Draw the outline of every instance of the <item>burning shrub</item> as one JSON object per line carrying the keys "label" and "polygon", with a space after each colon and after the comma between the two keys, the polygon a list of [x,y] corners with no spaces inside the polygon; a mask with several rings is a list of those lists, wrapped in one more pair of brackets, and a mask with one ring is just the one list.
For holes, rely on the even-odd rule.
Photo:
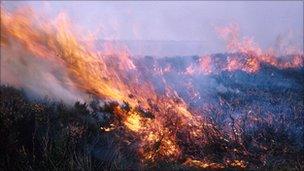
{"label": "burning shrub", "polygon": [[[152,57],[133,59],[127,49],[119,50],[106,46],[105,50],[100,51],[80,41],[80,35],[73,31],[73,26],[62,12],[54,21],[40,19],[40,15],[34,15],[33,11],[23,9],[12,12],[1,10],[1,46],[4,56],[0,66],[9,72],[3,74],[5,81],[15,86],[24,87],[38,94],[49,94],[56,97],[64,98],[67,103],[79,98],[83,101],[68,105],[48,99],[34,101],[27,99],[22,92],[7,86],[1,86],[1,132],[5,138],[1,145],[1,163],[5,169],[18,169],[28,168],[40,170],[57,169],[79,170],[102,169],[122,170],[131,169],[160,169],[164,168],[185,169],[189,168],[210,169],[232,168],[237,169],[252,169],[272,167],[281,169],[283,164],[292,163],[296,169],[302,169],[303,157],[303,86],[303,54],[295,54],[287,55],[289,60],[285,61],[273,54],[261,50],[251,38],[239,39],[237,24],[218,30],[223,38],[227,41],[228,49],[232,53],[208,55],[190,58],[176,57],[156,59]],[[37,74],[38,79],[32,75],[33,72]]]}

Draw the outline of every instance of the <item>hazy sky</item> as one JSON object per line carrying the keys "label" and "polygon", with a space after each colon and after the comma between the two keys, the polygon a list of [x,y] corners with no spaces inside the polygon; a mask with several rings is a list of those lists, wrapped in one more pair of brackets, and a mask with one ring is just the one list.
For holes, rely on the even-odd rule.
{"label": "hazy sky", "polygon": [[289,35],[292,43],[302,46],[303,40],[303,1],[238,1],[232,2],[226,1],[207,2],[209,1],[197,1],[187,2],[175,1],[157,2],[148,1],[136,2],[137,1],[122,2],[118,1],[114,2],[105,1],[101,2],[95,1],[86,2],[74,1],[54,1],[40,2],[36,1],[30,2],[13,2],[4,2],[5,6],[15,7],[25,3],[30,4],[36,8],[50,13],[54,15],[61,11],[67,12],[72,21],[92,31],[96,30],[101,27],[102,31],[97,37],[103,39],[144,40],[164,40],[187,41],[199,41],[217,43],[221,42],[218,38],[214,30],[214,26],[222,26],[234,22],[239,24],[242,35],[247,36],[253,36],[255,41],[262,45],[262,47],[267,47],[273,44],[278,35]]}

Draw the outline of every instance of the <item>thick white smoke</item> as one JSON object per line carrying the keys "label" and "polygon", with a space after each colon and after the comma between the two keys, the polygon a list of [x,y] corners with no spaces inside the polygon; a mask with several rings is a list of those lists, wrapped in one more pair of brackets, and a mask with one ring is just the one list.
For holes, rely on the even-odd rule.
{"label": "thick white smoke", "polygon": [[85,95],[79,91],[75,89],[65,70],[62,66],[44,58],[39,58],[35,57],[27,51],[23,50],[18,42],[14,41],[10,41],[10,46],[1,47],[1,84],[5,84],[14,86],[19,88],[23,88],[29,95],[41,97],[47,96],[49,98],[57,100],[62,100],[67,103],[72,103],[77,100],[81,100],[84,99]]}

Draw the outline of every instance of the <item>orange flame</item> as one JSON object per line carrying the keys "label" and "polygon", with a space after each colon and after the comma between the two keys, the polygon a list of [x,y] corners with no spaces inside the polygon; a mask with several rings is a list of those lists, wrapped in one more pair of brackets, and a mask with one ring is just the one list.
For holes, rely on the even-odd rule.
{"label": "orange flame", "polygon": [[[239,62],[239,60],[235,58],[233,59],[229,59],[227,64],[227,68],[230,72],[238,69],[243,70],[250,73],[258,71],[261,63],[266,63],[275,66],[279,68],[297,68],[303,66],[304,61],[303,54],[297,53],[299,54],[292,54],[288,62],[282,62],[276,57],[274,52],[270,49],[269,51],[263,52],[261,48],[254,42],[252,38],[245,37],[241,41],[239,34],[239,26],[236,24],[231,24],[221,28],[217,27],[216,30],[220,37],[224,39],[227,45],[227,51],[234,53],[239,52],[247,55],[247,61],[244,63]],[[292,51],[295,52],[294,47]],[[291,50],[286,50],[289,51]]]}
{"label": "orange flame", "polygon": [[[66,16],[62,13],[53,21],[49,21],[45,18],[39,19],[35,13],[29,9],[20,9],[14,12],[9,12],[3,9],[1,12],[1,48],[5,51],[9,58],[14,59],[14,47],[17,46],[24,52],[38,59],[52,61],[54,65],[60,65],[64,67],[68,77],[72,82],[70,86],[74,86],[79,90],[93,94],[105,100],[115,100],[122,103],[125,102],[131,106],[131,110],[126,110],[118,106],[115,109],[114,113],[122,119],[126,128],[142,139],[139,151],[144,157],[144,161],[154,161],[158,158],[167,158],[174,159],[178,157],[180,153],[180,149],[176,141],[176,129],[184,129],[191,128],[195,132],[199,132],[199,118],[189,112],[186,105],[173,90],[167,89],[167,96],[161,97],[155,93],[152,86],[147,83],[138,82],[137,74],[133,74],[133,78],[128,77],[126,73],[137,70],[127,50],[125,49],[119,51],[110,44],[106,45],[103,51],[94,50],[92,46],[84,44],[78,39],[79,35],[72,31],[73,27]],[[155,115],[155,119],[146,118],[136,109],[138,107],[149,110]],[[170,119],[168,114],[182,124],[176,125],[177,128],[168,128],[167,123]],[[116,128],[114,126],[109,128],[101,128],[105,133]],[[27,56],[22,56],[22,60],[27,60]],[[157,109],[153,109],[153,105],[158,105]]]}
{"label": "orange flame", "polygon": [[[210,125],[204,125],[204,120],[195,114],[190,112],[187,105],[177,94],[177,93],[167,85],[165,95],[161,96],[156,93],[152,85],[147,82],[140,82],[139,77],[136,73],[129,77],[127,73],[134,73],[137,69],[134,64],[130,54],[127,48],[116,48],[111,44],[106,44],[103,51],[97,51],[91,46],[84,44],[77,38],[81,37],[72,30],[73,27],[66,16],[62,13],[53,21],[38,18],[36,14],[30,9],[21,9],[10,13],[3,9],[1,11],[1,47],[12,60],[15,58],[15,47],[21,48],[23,53],[29,54],[38,59],[51,61],[55,65],[59,65],[64,67],[68,77],[73,82],[69,85],[83,92],[95,95],[104,100],[113,100],[130,105],[130,109],[125,109],[119,105],[114,108],[114,113],[122,120],[126,130],[139,137],[140,141],[138,152],[143,156],[143,162],[154,162],[160,159],[177,160],[180,156],[182,151],[177,140],[177,132],[184,130],[188,134],[187,138],[196,140],[198,144],[204,143],[204,133],[202,128],[205,127],[212,129]],[[232,26],[219,31],[228,41],[228,49],[235,50],[249,55],[245,61],[240,60],[235,57],[231,56],[225,69],[231,71],[241,69],[247,72],[257,72],[262,61],[282,68],[298,67],[303,65],[303,55],[293,56],[291,61],[286,63],[282,63],[272,55],[263,52],[252,40],[247,38],[240,42],[238,32],[238,26]],[[193,74],[197,70],[204,74],[210,74],[213,72],[212,67],[212,60],[211,56],[206,56],[199,61],[199,67],[193,66],[187,69],[186,73]],[[189,159],[185,164],[199,166],[202,168],[221,168],[225,165],[214,163],[207,163],[197,160]],[[231,165],[245,167],[245,163],[241,161],[233,161]],[[115,125],[109,128],[100,128],[104,131],[107,132],[115,129]],[[160,75],[171,70],[169,67],[159,71]],[[149,112],[153,112],[154,118],[145,117]],[[27,55],[21,57],[25,62],[27,59]],[[198,137],[203,137],[197,141]]]}

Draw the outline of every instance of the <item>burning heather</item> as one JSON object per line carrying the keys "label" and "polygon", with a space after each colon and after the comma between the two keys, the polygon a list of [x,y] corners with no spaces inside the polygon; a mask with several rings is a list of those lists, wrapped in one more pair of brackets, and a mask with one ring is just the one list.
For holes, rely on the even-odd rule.
{"label": "burning heather", "polygon": [[[38,15],[31,8],[22,8],[14,11],[1,10],[1,83],[23,89],[22,93],[15,89],[5,86],[1,86],[1,122],[6,125],[1,127],[1,134],[9,136],[13,136],[8,133],[13,123],[23,123],[22,119],[16,119],[18,112],[29,112],[29,116],[23,116],[24,124],[29,123],[33,127],[30,142],[23,146],[18,142],[11,144],[8,139],[0,145],[4,148],[18,147],[26,162],[22,164],[15,159],[9,159],[1,154],[1,164],[5,169],[16,163],[16,168],[23,169],[27,167],[34,169],[48,168],[55,169],[187,169],[262,169],[290,167],[300,170],[304,168],[303,144],[304,132],[304,106],[303,102],[304,90],[304,61],[303,52],[294,50],[280,54],[273,49],[263,50],[250,38],[242,38],[239,34],[239,26],[236,24],[215,28],[218,35],[227,43],[227,53],[207,54],[202,56],[157,58],[148,56],[136,59],[126,47],[118,47],[111,43],[97,44],[82,40],[86,37],[72,24],[64,13],[60,13],[54,20]],[[61,143],[66,140],[58,134],[66,131],[70,139],[62,147],[68,150],[58,151],[55,140]],[[28,97],[46,96],[56,101],[63,99],[63,103],[28,100]],[[54,124],[55,118],[65,114],[65,120]],[[70,166],[61,162],[62,159],[76,161]],[[51,158],[55,153],[64,158]],[[11,117],[16,120],[5,123]],[[70,156],[72,148],[77,152]],[[39,159],[44,162],[40,166]],[[12,153],[6,149],[6,154]],[[56,133],[56,129],[63,130]],[[68,143],[75,142],[74,146]]]}

